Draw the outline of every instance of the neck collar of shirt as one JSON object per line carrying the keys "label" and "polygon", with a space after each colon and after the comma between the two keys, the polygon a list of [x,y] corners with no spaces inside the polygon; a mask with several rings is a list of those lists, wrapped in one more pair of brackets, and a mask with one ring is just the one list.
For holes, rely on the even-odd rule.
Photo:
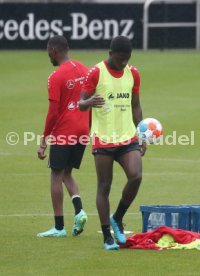
{"label": "neck collar of shirt", "polygon": [[64,61],[58,66],[61,66],[67,63],[68,62],[72,60],[68,59]]}
{"label": "neck collar of shirt", "polygon": [[104,60],[104,63],[106,67],[109,72],[113,77],[118,78],[122,77],[124,73],[124,70],[114,70],[110,68],[106,60]]}

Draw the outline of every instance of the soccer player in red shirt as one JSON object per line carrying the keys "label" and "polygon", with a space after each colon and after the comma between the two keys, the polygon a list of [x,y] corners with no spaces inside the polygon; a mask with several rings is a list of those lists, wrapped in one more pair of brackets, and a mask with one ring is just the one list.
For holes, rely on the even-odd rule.
{"label": "soccer player in red shirt", "polygon": [[[139,98],[140,81],[140,77],[137,69],[127,64],[131,56],[132,48],[131,42],[127,37],[119,36],[112,39],[108,59],[99,63],[90,69],[83,86],[79,106],[80,110],[85,111],[92,108],[92,123],[91,132],[93,135],[93,153],[95,161],[97,176],[97,195],[96,202],[104,238],[104,248],[107,250],[119,249],[119,245],[115,243],[110,232],[110,224],[112,225],[117,242],[126,243],[126,237],[124,233],[122,220],[127,210],[136,196],[142,179],[142,167],[141,156],[144,155],[146,148],[145,142],[140,146],[135,135],[136,127],[142,119],[142,111]],[[115,213],[110,216],[109,196],[113,174],[113,166],[114,160],[118,161],[127,176],[127,182],[123,190],[121,198]]]}
{"label": "soccer player in red shirt", "polygon": [[47,47],[48,52],[51,62],[54,66],[59,66],[58,69],[51,74],[48,79],[48,91],[49,107],[45,127],[43,134],[44,136],[38,151],[38,157],[42,160],[46,157],[45,152],[47,145],[46,140],[51,134],[51,141],[49,161],[49,166],[51,169],[51,191],[52,201],[55,217],[55,226],[49,230],[38,234],[37,237],[45,237],[49,236],[56,237],[61,237],[67,235],[64,225],[63,210],[63,190],[62,183],[64,183],[72,200],[75,210],[75,218],[72,230],[72,235],[76,236],[81,233],[87,220],[87,216],[82,207],[82,203],[79,194],[78,187],[72,176],[72,172],[73,168],[79,169],[85,149],[85,145],[79,142],[79,138],[84,135],[88,135],[89,131],[89,112],[81,113],[78,107],[78,102],[80,97],[80,93],[83,81],[88,72],[87,68],[82,64],[75,60],[71,60],[68,56],[68,41],[62,36],[55,36],[49,40]]}

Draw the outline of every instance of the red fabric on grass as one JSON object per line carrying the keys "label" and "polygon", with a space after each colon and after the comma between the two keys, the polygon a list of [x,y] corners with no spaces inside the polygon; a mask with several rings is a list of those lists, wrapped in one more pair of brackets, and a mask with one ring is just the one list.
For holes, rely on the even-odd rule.
{"label": "red fabric on grass", "polygon": [[175,242],[182,244],[187,244],[192,242],[196,240],[196,239],[200,239],[200,233],[179,229],[175,229],[165,226],[161,226],[155,230],[148,232],[137,234],[135,234],[127,238],[127,240],[125,244],[120,244],[121,249],[122,248],[141,249],[150,249],[157,250],[164,249],[159,247],[156,244],[161,237],[165,234],[169,234],[170,235],[174,238]]}

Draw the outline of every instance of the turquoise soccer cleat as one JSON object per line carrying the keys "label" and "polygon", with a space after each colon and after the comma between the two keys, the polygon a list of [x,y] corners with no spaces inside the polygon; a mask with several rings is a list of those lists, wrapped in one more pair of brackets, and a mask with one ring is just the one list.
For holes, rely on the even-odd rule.
{"label": "turquoise soccer cleat", "polygon": [[108,237],[110,238],[107,238],[104,244],[104,249],[107,250],[118,250],[120,248],[118,244],[116,244],[112,237]]}
{"label": "turquoise soccer cleat", "polygon": [[67,235],[67,233],[65,229],[63,228],[62,230],[58,230],[54,227],[51,228],[51,229],[45,232],[38,233],[37,236],[38,237],[66,237]]}
{"label": "turquoise soccer cleat", "polygon": [[83,232],[86,221],[87,223],[88,218],[86,213],[82,210],[75,216],[74,223],[72,230],[72,234],[73,236],[77,236]]}
{"label": "turquoise soccer cleat", "polygon": [[123,226],[122,222],[118,222],[114,220],[113,215],[111,215],[110,218],[110,223],[113,229],[114,233],[114,235],[117,241],[122,244],[126,243],[126,237],[124,233],[123,232]]}

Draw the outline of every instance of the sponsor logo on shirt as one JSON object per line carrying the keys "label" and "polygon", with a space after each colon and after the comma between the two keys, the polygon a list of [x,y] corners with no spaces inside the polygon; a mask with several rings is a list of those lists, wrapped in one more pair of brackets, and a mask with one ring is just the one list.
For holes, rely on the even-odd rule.
{"label": "sponsor logo on shirt", "polygon": [[129,93],[117,93],[117,98],[129,98]]}
{"label": "sponsor logo on shirt", "polygon": [[108,103],[106,103],[100,110],[100,111],[102,114],[106,114],[110,112],[112,109],[112,105]]}
{"label": "sponsor logo on shirt", "polygon": [[115,97],[112,92],[108,94],[108,98],[109,100],[113,100]]}
{"label": "sponsor logo on shirt", "polygon": [[130,95],[128,94],[130,93],[117,93],[115,96],[112,92],[108,94],[108,99],[111,100],[116,99],[114,98],[119,99],[127,98],[128,99]]}
{"label": "sponsor logo on shirt", "polygon": [[70,103],[69,101],[68,108],[70,110],[75,110],[76,106],[75,102],[71,101]]}
{"label": "sponsor logo on shirt", "polygon": [[66,83],[68,89],[73,89],[74,88],[76,83],[79,82],[82,86],[85,77],[83,76],[80,77],[73,80],[72,79],[67,81],[67,85]]}
{"label": "sponsor logo on shirt", "polygon": [[81,76],[81,77],[75,79],[75,83],[78,82],[80,82],[80,84],[83,84],[83,82],[85,78],[86,77]]}
{"label": "sponsor logo on shirt", "polygon": [[68,80],[66,85],[67,85],[68,90],[69,89],[73,89],[75,85],[75,81],[73,80]]}

